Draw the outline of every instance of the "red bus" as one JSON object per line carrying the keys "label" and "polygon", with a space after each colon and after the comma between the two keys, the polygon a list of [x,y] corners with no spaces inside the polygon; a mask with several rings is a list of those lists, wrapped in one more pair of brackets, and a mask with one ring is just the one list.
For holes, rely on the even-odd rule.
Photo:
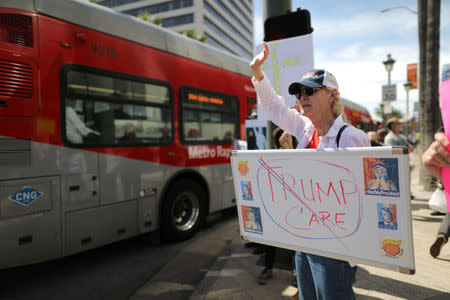
{"label": "red bus", "polygon": [[0,7],[0,268],[34,263],[76,253],[140,234],[162,232],[171,239],[184,239],[195,233],[207,214],[234,206],[235,200],[229,157],[233,139],[245,139],[245,120],[255,103],[256,95],[251,83],[248,61],[143,21],[88,2],[43,0],[3,0]]}
{"label": "red bus", "polygon": [[363,106],[359,104],[349,100],[341,97],[341,99],[344,105],[344,113],[349,123],[355,127],[360,129],[366,132],[372,130],[376,130],[376,127],[370,115],[370,112]]}

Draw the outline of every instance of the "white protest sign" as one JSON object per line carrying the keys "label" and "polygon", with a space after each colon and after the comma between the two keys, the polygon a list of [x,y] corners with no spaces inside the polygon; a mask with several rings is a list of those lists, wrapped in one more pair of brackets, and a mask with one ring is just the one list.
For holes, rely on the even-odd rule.
{"label": "white protest sign", "polygon": [[[299,81],[304,73],[314,68],[312,34],[309,34],[296,37],[268,42],[269,52],[269,56],[263,65],[262,69],[269,80],[274,90],[278,95],[283,96],[288,106],[291,107],[296,104],[296,98],[288,93],[289,86],[292,82]],[[263,109],[258,103],[258,120],[268,120],[263,111]],[[262,44],[257,47],[258,54],[262,49]]]}
{"label": "white protest sign", "polygon": [[231,163],[239,217],[241,236],[250,241],[354,262],[386,267],[408,274],[413,274],[415,269],[411,214],[409,171],[409,155],[402,147],[366,147],[368,148],[275,150],[233,151],[231,157]]}

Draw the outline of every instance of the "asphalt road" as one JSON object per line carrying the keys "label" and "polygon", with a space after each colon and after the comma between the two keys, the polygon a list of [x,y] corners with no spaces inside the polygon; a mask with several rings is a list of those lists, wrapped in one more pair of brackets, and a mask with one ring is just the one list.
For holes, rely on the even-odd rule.
{"label": "asphalt road", "polygon": [[161,243],[157,245],[147,242],[141,237],[133,238],[76,255],[49,262],[3,270],[0,271],[0,299],[10,300],[85,299],[107,300],[142,299],[185,299],[189,297],[208,270],[237,233],[237,217],[219,213],[208,217],[205,227],[192,238],[186,241],[174,243]]}

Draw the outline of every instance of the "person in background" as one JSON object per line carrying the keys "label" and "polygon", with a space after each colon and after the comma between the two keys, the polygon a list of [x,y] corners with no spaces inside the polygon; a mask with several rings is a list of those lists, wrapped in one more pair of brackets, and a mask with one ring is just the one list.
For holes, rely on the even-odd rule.
{"label": "person in background", "polygon": [[192,128],[188,130],[188,134],[187,137],[190,138],[197,138],[201,136],[201,134],[199,130],[195,128]]}
{"label": "person in background", "polygon": [[371,146],[383,146],[381,145],[383,144],[379,143],[377,133],[374,131],[368,131],[367,134],[370,140]]}
{"label": "person in background", "polygon": [[[268,245],[261,245],[262,249],[262,253],[264,256],[264,268],[260,274],[257,282],[261,285],[266,285],[272,278],[272,272],[275,255],[276,248],[272,246]],[[276,128],[273,132],[272,136],[275,148],[276,149],[281,149],[280,140],[281,135],[283,134],[283,130],[280,128]]]}
{"label": "person in background", "polygon": [[[343,119],[343,106],[340,100],[337,81],[331,73],[322,69],[311,70],[304,74],[299,82],[290,83],[289,93],[296,96],[299,105],[302,109],[303,113],[287,106],[284,99],[276,94],[261,68],[269,54],[268,44],[263,43],[264,50],[255,57],[249,65],[253,73],[252,82],[266,114],[271,120],[281,128],[296,137],[299,142],[297,148],[328,148],[351,147],[370,147],[369,137],[362,131],[345,123]],[[301,252],[297,252],[295,257],[299,299],[356,299],[352,286],[356,279],[356,266],[352,267],[349,262]]]}
{"label": "person in background", "polygon": [[160,127],[161,137],[158,139],[162,142],[166,142],[170,141],[172,137],[172,133],[170,128],[166,127],[162,127],[161,129]]}
{"label": "person in background", "polygon": [[384,141],[384,145],[389,146],[403,146],[408,148],[409,152],[413,152],[413,147],[409,142],[407,138],[407,137],[402,134],[401,135],[402,127],[402,123],[396,118],[390,118],[389,120],[388,118],[386,125],[389,130],[389,132],[386,136]]}
{"label": "person in background", "polygon": [[131,116],[127,113],[124,110],[124,105],[121,103],[112,103],[111,106],[111,111],[112,109],[114,119],[131,119]]}
{"label": "person in background", "polygon": [[286,132],[284,132],[279,139],[279,143],[280,143],[282,149],[296,149],[298,144],[298,143],[295,137]]}
{"label": "person in background", "polygon": [[[258,283],[262,285],[266,285],[272,278],[272,271],[275,258],[276,251],[276,247],[268,245],[262,245],[263,249],[264,259],[264,268],[258,278]],[[276,128],[273,132],[273,136],[272,134],[275,149],[294,149],[293,145],[296,141],[292,136],[285,132],[280,128]],[[291,285],[296,287],[297,283],[294,269],[294,277]]]}
{"label": "person in background", "polygon": [[[446,148],[450,143],[446,136],[443,132],[439,132],[435,134],[435,140],[423,154],[422,157],[422,161],[429,171],[442,182],[441,167],[450,167],[450,154]],[[450,232],[450,213],[447,213],[442,221],[440,226],[438,232],[437,236],[434,242],[431,246],[429,251],[431,256],[435,258],[440,254],[441,249],[443,245],[447,243]],[[443,189],[443,185],[439,188]]]}
{"label": "person in background", "polygon": [[[123,141],[127,139],[126,133],[124,134],[125,138],[123,140],[122,137],[116,136],[116,127],[119,126],[117,120],[129,120],[133,118],[130,115],[124,111],[124,104],[117,102],[112,102],[107,104],[107,109],[104,109],[94,114],[95,126],[96,129],[101,132],[101,136],[99,140],[100,143],[109,144],[114,144],[118,141]],[[115,101],[119,101],[121,100],[119,92],[114,94]],[[131,129],[128,129],[128,132],[131,133]],[[128,126],[133,126],[131,122]],[[136,131],[136,129],[133,130]]]}
{"label": "person in background", "polygon": [[[389,131],[384,140],[384,145],[387,146],[402,146],[407,148],[410,154],[414,149],[413,147],[410,143],[405,135],[401,134],[402,128],[402,124],[398,119],[394,117],[387,120],[386,125]],[[415,199],[415,196],[411,194],[411,199]],[[411,170],[414,166],[410,166]]]}
{"label": "person in background", "polygon": [[[285,149],[296,149],[298,144],[298,140],[287,132],[285,130],[279,138],[279,143],[280,148]],[[298,105],[295,106],[291,108],[294,109],[301,113],[304,113]]]}
{"label": "person in background", "polygon": [[131,124],[127,124],[124,129],[124,133],[122,137],[118,140],[122,143],[135,143],[138,141],[137,138],[134,126]]}
{"label": "person in background", "polygon": [[75,109],[76,99],[71,95],[67,96],[66,117],[66,134],[67,138],[71,143],[76,144],[83,144],[83,138],[88,137],[89,134],[95,135],[97,136],[101,134],[87,127],[81,119],[77,113]]}
{"label": "person in background", "polygon": [[377,140],[383,147],[385,139],[385,138],[388,133],[388,130],[385,128],[381,128],[376,131],[377,136]]}
{"label": "person in background", "polygon": [[275,149],[290,149],[288,148],[282,147],[280,140],[281,136],[285,133],[281,128],[277,128],[273,130],[273,134],[272,135]]}

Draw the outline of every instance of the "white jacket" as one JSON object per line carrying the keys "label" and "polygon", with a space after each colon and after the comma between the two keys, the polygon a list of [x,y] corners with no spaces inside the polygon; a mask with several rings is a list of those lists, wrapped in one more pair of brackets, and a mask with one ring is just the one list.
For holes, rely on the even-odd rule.
{"label": "white jacket", "polygon": [[[294,109],[289,108],[286,104],[283,97],[279,96],[274,92],[268,79],[265,75],[262,80],[258,81],[253,76],[252,81],[255,88],[261,104],[264,109],[264,113],[276,124],[281,128],[297,138],[299,143],[297,147],[299,149],[306,148],[310,141],[314,133],[315,129],[313,123],[306,117]],[[368,135],[359,129],[349,125],[342,133],[339,144],[339,148],[354,147],[370,147],[370,141]],[[346,124],[342,119],[342,115],[336,118],[333,124],[325,135],[319,137],[319,144],[318,148],[337,148],[336,137],[341,127]]]}
{"label": "white jacket", "polygon": [[66,106],[66,134],[68,141],[75,144],[79,144],[83,143],[83,137],[87,136],[89,133],[93,133],[99,135],[99,133],[87,127],[77,114],[74,108],[70,106]]}

